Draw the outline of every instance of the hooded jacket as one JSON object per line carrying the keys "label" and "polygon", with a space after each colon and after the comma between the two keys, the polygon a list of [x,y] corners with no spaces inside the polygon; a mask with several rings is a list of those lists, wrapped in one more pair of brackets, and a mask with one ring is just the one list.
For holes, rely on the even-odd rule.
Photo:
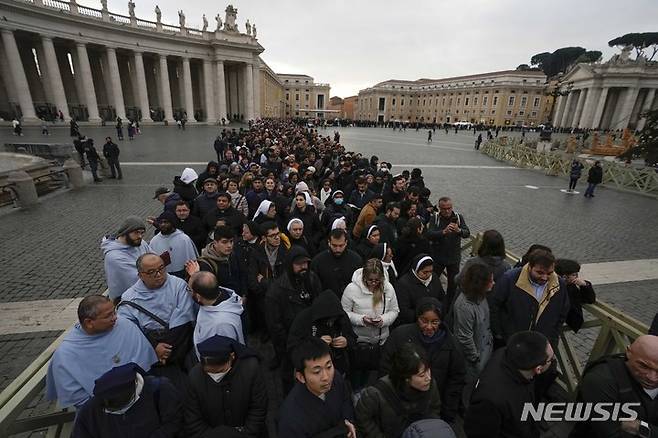
{"label": "hooded jacket", "polygon": [[205,271],[212,272],[216,277],[220,286],[233,290],[240,296],[244,296],[247,290],[248,276],[247,268],[240,265],[240,258],[233,253],[227,257],[223,256],[215,251],[213,242],[211,242],[202,250],[201,257],[197,259],[201,271]]}
{"label": "hooded jacket", "polygon": [[291,353],[301,342],[310,337],[321,337],[326,335],[335,338],[341,336],[345,337],[347,341],[347,347],[338,349],[331,347],[332,357],[336,366],[341,372],[349,371],[348,352],[356,345],[357,337],[348,318],[335,294],[329,290],[325,290],[314,300],[310,307],[301,311],[294,320],[288,335],[287,348]]}
{"label": "hooded jacket", "polygon": [[212,193],[209,193],[204,190],[194,199],[194,204],[192,210],[192,214],[197,217],[202,218],[210,211],[216,209],[216,202],[219,192],[216,191]]}
{"label": "hooded jacket", "polygon": [[100,246],[104,256],[104,267],[109,296],[112,300],[119,297],[139,279],[135,263],[138,257],[148,252],[152,252],[151,248],[144,239],[139,247],[135,247],[122,243],[112,236],[107,236],[102,239]]}
{"label": "hooded jacket", "polygon": [[242,301],[239,295],[227,289],[223,289],[218,300],[222,300],[210,306],[200,306],[198,312],[193,336],[195,353],[199,356],[196,346],[205,340],[215,335],[226,336],[244,344],[245,342],[241,316],[244,310],[242,305]]}
{"label": "hooded jacket", "polygon": [[[386,278],[383,285],[384,294],[383,301],[373,306],[373,294],[363,282],[363,268],[359,268],[354,273],[352,277],[352,282],[346,287],[341,299],[341,303],[343,308],[347,314],[358,337],[359,342],[366,342],[370,344],[383,344],[386,340],[389,334],[389,328],[397,318],[399,311],[397,299],[394,288]],[[381,328],[373,326],[367,326],[363,321],[363,316],[381,316],[383,323]]]}
{"label": "hooded jacket", "polygon": [[[205,169],[198,177],[196,184],[197,191],[200,193],[203,191],[203,184],[207,178],[216,178],[219,173],[219,164],[215,161],[209,161]],[[215,172],[213,173],[210,172],[210,167],[215,167]]]}
{"label": "hooded jacket", "polygon": [[341,297],[346,287],[350,282],[353,274],[356,270],[362,267],[363,263],[361,258],[356,252],[346,248],[342,254],[338,257],[334,256],[332,252],[328,249],[320,252],[313,258],[310,267],[319,277],[322,283],[323,289],[330,289],[339,297]]}
{"label": "hooded jacket", "polygon": [[193,203],[198,194],[197,190],[194,184],[196,180],[196,178],[190,182],[186,183],[182,177],[176,176],[173,181],[174,189],[173,188],[174,193],[178,193],[181,197],[181,198],[189,203]]}
{"label": "hooded jacket", "polygon": [[314,300],[321,293],[321,285],[317,276],[309,269],[304,276],[295,275],[292,271],[292,260],[299,255],[300,251],[306,252],[298,247],[292,247],[286,259],[286,272],[274,281],[267,292],[266,298],[267,306],[267,322],[274,347],[279,357],[284,357],[287,347],[286,347],[289,331],[297,315],[305,309],[309,308]]}

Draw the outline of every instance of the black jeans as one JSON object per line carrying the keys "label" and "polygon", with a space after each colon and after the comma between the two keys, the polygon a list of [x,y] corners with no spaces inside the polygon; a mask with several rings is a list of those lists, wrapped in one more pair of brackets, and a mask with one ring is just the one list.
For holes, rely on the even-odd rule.
{"label": "black jeans", "polygon": [[107,160],[111,173],[112,178],[118,177],[118,179],[122,179],[122,173],[120,165],[118,158],[108,158]]}
{"label": "black jeans", "polygon": [[90,168],[94,181],[99,181],[100,179],[98,176],[97,172],[98,168],[98,162],[96,161],[89,160],[89,164]]}
{"label": "black jeans", "polygon": [[569,186],[569,190],[575,190],[577,182],[579,178],[577,178],[571,177],[570,179]]}
{"label": "black jeans", "polygon": [[447,288],[445,302],[441,304],[443,304],[443,314],[446,315],[451,307],[454,299],[455,295],[456,288],[455,277],[459,272],[460,266],[460,262],[456,262],[458,263],[448,265],[436,264],[434,272],[440,275],[445,268],[447,275]]}

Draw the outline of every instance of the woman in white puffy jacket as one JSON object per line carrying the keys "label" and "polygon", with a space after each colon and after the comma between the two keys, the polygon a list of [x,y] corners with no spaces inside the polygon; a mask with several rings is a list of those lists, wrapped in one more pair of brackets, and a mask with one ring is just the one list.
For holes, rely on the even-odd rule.
{"label": "woman in white puffy jacket", "polygon": [[364,342],[371,344],[384,344],[389,334],[389,328],[397,318],[399,311],[395,290],[391,284],[380,260],[376,259],[366,260],[364,267],[356,270],[352,277],[352,281],[344,290],[341,301],[343,308],[347,314],[358,337],[358,343]]}

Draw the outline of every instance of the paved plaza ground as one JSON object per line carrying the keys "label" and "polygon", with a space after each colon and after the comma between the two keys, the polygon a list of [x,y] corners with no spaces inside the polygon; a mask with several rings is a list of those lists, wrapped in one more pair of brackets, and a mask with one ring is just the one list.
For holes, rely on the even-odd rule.
{"label": "paved plaza ground", "polygon": [[[452,196],[456,210],[463,214],[472,232],[495,228],[503,234],[511,251],[521,255],[532,242],[549,245],[558,257],[574,258],[595,268],[602,262],[636,261],[619,267],[621,277],[606,280],[604,285],[595,286],[599,297],[647,324],[658,310],[658,269],[635,277],[634,266],[645,268],[658,259],[658,203],[654,198],[600,187],[593,199],[561,192],[568,184],[565,178],[547,176],[537,171],[514,168],[473,150],[473,133],[447,134],[437,129],[432,144],[426,142],[427,132],[411,130],[400,132],[382,128],[340,128],[341,142],[347,149],[378,157],[395,165],[394,171],[415,167],[422,168],[426,184],[432,191],[432,201],[443,195]],[[0,210],[0,309],[4,315],[26,313],[19,318],[36,318],[45,311],[52,313],[51,303],[74,306],[73,299],[104,291],[105,285],[99,242],[103,235],[113,232],[126,215],[157,215],[162,206],[152,199],[155,188],[171,182],[190,163],[200,174],[208,160],[216,158],[211,146],[219,127],[198,126],[181,131],[173,127],[143,127],[143,134],[134,141],[119,142],[124,177],[122,181],[106,180],[77,191],[70,191],[42,198],[40,205],[30,211]],[[4,327],[0,334],[0,390],[6,387],[61,331],[61,327],[46,325],[37,329],[21,330]],[[32,141],[71,142],[67,128],[52,128],[50,137],[42,137],[38,128],[27,128],[23,138],[12,137],[9,128],[1,128],[0,142]],[[106,136],[116,135],[111,127],[101,128],[83,128],[83,132],[94,139],[99,150]],[[321,134],[333,135],[333,129],[329,128]],[[584,177],[578,188],[584,191]],[[618,264],[611,264],[608,269],[615,270]]]}

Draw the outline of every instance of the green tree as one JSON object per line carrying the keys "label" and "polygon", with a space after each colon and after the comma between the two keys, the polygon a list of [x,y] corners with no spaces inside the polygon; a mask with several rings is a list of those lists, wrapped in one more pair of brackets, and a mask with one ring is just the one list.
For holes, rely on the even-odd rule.
{"label": "green tree", "polygon": [[575,63],[592,63],[600,61],[602,57],[602,52],[600,51],[587,51],[581,55],[576,59]]}
{"label": "green tree", "polygon": [[647,119],[644,127],[640,133],[638,143],[636,146],[620,156],[622,158],[644,158],[647,165],[654,166],[658,163],[658,109],[641,114]]}
{"label": "green tree", "polygon": [[646,58],[651,62],[658,52],[658,32],[645,32],[643,33],[630,33],[614,38],[607,43],[611,47],[618,46],[622,47],[631,46],[635,51],[637,57],[645,54],[644,50],[651,47],[652,54]]}
{"label": "green tree", "polygon": [[[593,62],[588,59],[593,59],[598,60],[601,56],[600,52],[594,51],[588,52],[585,48],[579,47],[563,47],[551,53],[547,52],[542,52],[531,57],[530,64],[539,68],[550,78],[555,76],[561,72],[566,72],[567,68],[578,60],[581,56],[585,55],[586,62]],[[597,52],[600,55],[596,56]]]}

